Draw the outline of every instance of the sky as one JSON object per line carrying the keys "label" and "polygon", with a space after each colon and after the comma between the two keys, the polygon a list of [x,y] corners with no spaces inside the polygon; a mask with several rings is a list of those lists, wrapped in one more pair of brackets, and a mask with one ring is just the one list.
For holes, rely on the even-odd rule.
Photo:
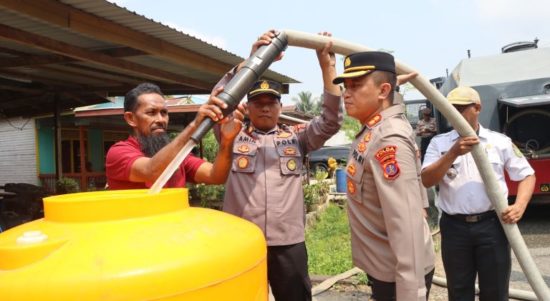
{"label": "sky", "polygon": [[[519,41],[531,41],[538,37],[540,47],[550,47],[550,4],[548,0],[441,0],[377,1],[366,0],[328,1],[283,0],[267,2],[258,1],[168,0],[110,0],[118,5],[212,44],[242,57],[247,57],[250,53],[251,45],[259,35],[269,29],[289,29],[312,33],[330,31],[334,37],[376,49],[390,50],[398,60],[414,68],[427,78],[445,76],[446,70],[450,73],[462,59],[467,58],[467,50],[471,50],[471,56],[476,57],[499,54],[503,45]],[[298,80],[302,84],[291,84],[289,95],[283,98],[284,103],[290,104],[298,92],[309,91],[316,97],[321,95],[323,91],[321,75],[314,50],[289,46],[282,60],[271,65],[271,69]],[[418,93],[408,92],[406,99],[422,98]],[[342,60],[338,59],[337,73],[343,71]]]}

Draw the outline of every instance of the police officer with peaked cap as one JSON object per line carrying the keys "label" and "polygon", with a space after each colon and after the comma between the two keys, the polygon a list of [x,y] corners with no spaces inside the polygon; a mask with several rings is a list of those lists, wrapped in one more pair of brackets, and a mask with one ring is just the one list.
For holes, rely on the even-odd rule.
{"label": "police officer with peaked cap", "polygon": [[[338,132],[343,120],[339,86],[332,84],[332,78],[336,75],[334,54],[329,52],[331,45],[330,41],[323,50],[316,51],[323,76],[324,92],[321,115],[316,117],[308,123],[295,126],[278,124],[282,108],[280,83],[268,80],[261,80],[255,83],[247,95],[248,100],[247,107],[250,124],[243,128],[235,140],[233,147],[232,167],[227,181],[223,207],[224,211],[246,219],[256,224],[263,232],[267,241],[268,279],[275,299],[279,301],[311,300],[311,283],[308,275],[307,254],[305,243],[305,212],[302,185],[302,164],[307,153],[319,148],[333,135]],[[261,37],[255,45],[269,43],[274,33],[269,31]],[[230,72],[225,78],[227,83],[234,73]],[[223,79],[218,85],[224,85]]]}
{"label": "police officer with peaked cap", "polygon": [[424,216],[424,208],[428,206],[426,191],[420,180],[420,161],[414,133],[405,115],[403,106],[396,103],[396,76],[394,59],[392,55],[382,52],[361,52],[346,56],[344,63],[344,73],[334,79],[334,83],[343,83],[345,88],[343,95],[345,108],[348,114],[359,121],[363,126],[352,145],[346,171],[347,177],[348,212],[351,229],[351,236],[353,263],[367,273],[374,300],[426,300],[430,289],[434,265],[433,245],[428,225]]}

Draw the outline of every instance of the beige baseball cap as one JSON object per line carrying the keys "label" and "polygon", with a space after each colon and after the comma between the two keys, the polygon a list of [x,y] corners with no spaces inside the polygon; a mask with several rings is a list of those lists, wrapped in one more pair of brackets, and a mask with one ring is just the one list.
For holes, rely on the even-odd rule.
{"label": "beige baseball cap", "polygon": [[470,87],[461,86],[454,89],[448,93],[447,98],[450,103],[454,105],[480,104],[480,97],[477,91]]}

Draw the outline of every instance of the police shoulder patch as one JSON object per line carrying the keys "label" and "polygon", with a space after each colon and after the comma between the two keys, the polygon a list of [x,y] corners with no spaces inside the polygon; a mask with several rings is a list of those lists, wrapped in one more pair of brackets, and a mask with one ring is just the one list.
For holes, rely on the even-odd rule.
{"label": "police shoulder patch", "polygon": [[396,158],[397,146],[393,145],[388,145],[378,150],[375,154],[376,159],[379,163],[382,169],[384,178],[388,180],[393,180],[397,178],[400,173],[400,169]]}
{"label": "police shoulder patch", "polygon": [[393,145],[389,145],[380,149],[375,153],[375,157],[379,162],[383,162],[389,160],[394,160],[396,156],[397,148],[397,146]]}
{"label": "police shoulder patch", "polygon": [[391,162],[386,162],[386,164],[384,164],[383,169],[384,178],[389,179],[387,180],[392,180],[398,177],[400,173],[400,170],[396,160]]}

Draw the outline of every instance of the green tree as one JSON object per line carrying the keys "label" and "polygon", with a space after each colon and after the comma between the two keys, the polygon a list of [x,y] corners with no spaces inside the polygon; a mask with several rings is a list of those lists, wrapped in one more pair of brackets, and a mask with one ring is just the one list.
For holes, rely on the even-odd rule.
{"label": "green tree", "polygon": [[362,125],[361,126],[360,122],[344,113],[344,118],[343,123],[341,128],[345,133],[347,138],[351,140],[354,140]]}
{"label": "green tree", "polygon": [[[218,152],[219,146],[214,134],[213,130],[211,130],[207,132],[207,133],[203,138],[201,142],[202,142],[203,148],[203,155],[204,159],[210,162],[214,162],[214,160]],[[179,133],[180,132],[170,132],[169,136],[172,141]],[[200,147],[197,144],[196,148]]]}
{"label": "green tree", "polygon": [[[189,185],[192,203],[204,207],[216,209],[221,209],[221,202],[223,199],[225,189],[224,185],[215,185],[193,184]],[[210,130],[203,138],[201,142],[203,147],[203,159],[213,163],[219,150],[219,145],[215,137],[213,130]]]}
{"label": "green tree", "polygon": [[203,149],[203,153],[204,159],[205,159],[210,162],[214,162],[215,159],[218,152],[219,146],[214,134],[213,130],[211,130],[203,137],[202,141]]}
{"label": "green tree", "polygon": [[302,91],[297,94],[297,97],[292,98],[296,105],[298,111],[310,114],[316,116],[320,114],[321,108],[320,102],[317,98],[313,97],[312,93],[308,91]]}

